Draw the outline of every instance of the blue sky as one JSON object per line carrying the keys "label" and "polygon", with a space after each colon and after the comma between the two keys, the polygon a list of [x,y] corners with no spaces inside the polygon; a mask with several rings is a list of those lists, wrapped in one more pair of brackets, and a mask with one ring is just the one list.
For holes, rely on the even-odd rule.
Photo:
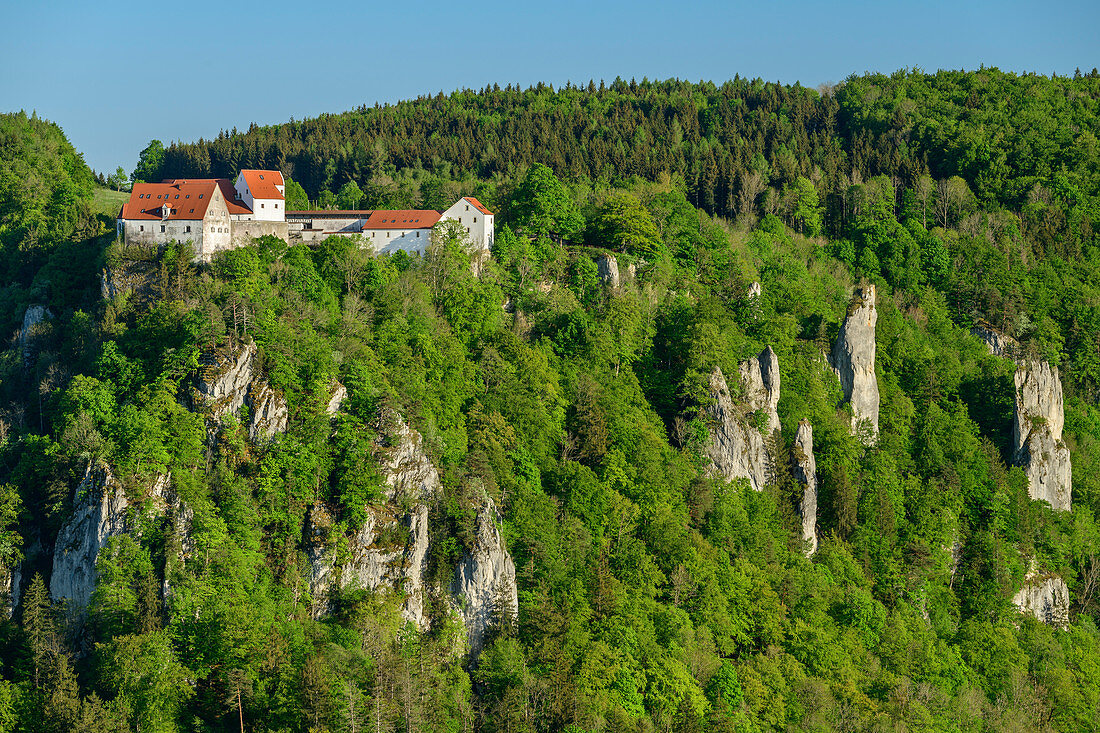
{"label": "blue sky", "polygon": [[721,81],[739,75],[813,86],[865,71],[889,72],[903,67],[969,69],[983,65],[1021,72],[1070,74],[1100,65],[1100,2],[809,2],[612,2],[560,0],[550,3],[482,2],[148,3],[0,0],[0,17],[6,30],[0,42],[0,111],[31,110],[60,124],[96,170],[133,169],[139,152],[153,137],[167,142],[217,136],[219,130],[285,121],[431,93],[492,84],[609,80],[617,76]]}

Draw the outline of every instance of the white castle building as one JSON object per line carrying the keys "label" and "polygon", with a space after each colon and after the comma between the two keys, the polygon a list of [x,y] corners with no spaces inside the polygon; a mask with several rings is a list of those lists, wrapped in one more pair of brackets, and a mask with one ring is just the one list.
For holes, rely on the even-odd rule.
{"label": "white castle building", "polygon": [[274,235],[289,243],[318,242],[330,236],[358,236],[364,247],[371,247],[376,254],[393,253],[400,249],[412,254],[422,254],[429,245],[432,228],[442,221],[456,221],[465,231],[476,251],[487,252],[493,245],[495,215],[475,198],[466,196],[445,210],[285,211],[285,182],[280,171],[242,170],[236,179],[178,179],[152,184],[135,184],[129,200],[120,210],[117,220],[118,236],[128,244],[165,244],[173,241],[192,242],[198,260],[208,261],[216,252],[249,244],[254,237]]}

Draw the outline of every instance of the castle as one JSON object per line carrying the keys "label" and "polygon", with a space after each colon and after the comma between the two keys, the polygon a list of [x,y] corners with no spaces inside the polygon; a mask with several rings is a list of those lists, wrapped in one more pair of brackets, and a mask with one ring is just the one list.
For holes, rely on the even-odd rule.
{"label": "castle", "polygon": [[487,252],[493,245],[495,215],[475,198],[464,197],[444,211],[426,210],[291,211],[285,210],[285,181],[280,171],[242,170],[236,179],[178,179],[150,184],[135,184],[129,200],[121,209],[117,218],[118,237],[128,244],[164,244],[174,241],[189,241],[194,244],[196,260],[209,261],[216,252],[249,244],[254,237],[273,235],[291,244],[318,242],[330,236],[355,236],[378,255],[403,250],[411,254],[422,254],[429,245],[431,229],[442,221],[456,221],[465,231],[475,251]]}

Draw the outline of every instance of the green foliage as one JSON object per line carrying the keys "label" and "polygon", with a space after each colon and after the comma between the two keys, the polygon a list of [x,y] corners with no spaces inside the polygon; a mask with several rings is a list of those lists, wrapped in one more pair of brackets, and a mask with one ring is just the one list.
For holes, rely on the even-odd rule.
{"label": "green foliage", "polygon": [[[101,303],[95,245],[51,239],[34,258],[13,228],[0,265],[20,277],[0,298],[12,333],[29,303],[49,302],[54,316],[31,341],[0,356],[0,560],[24,554],[22,607],[1,635],[0,730],[61,730],[263,730],[906,730],[1095,729],[1100,650],[1095,587],[1100,549],[1100,252],[1095,243],[1095,75],[1069,80],[980,72],[851,77],[832,95],[742,79],[721,85],[619,81],[604,87],[464,92],[168,148],[158,175],[213,175],[263,149],[284,157],[326,207],[343,181],[361,183],[356,205],[445,205],[467,192],[501,210],[492,259],[473,272],[463,229],[440,225],[425,256],[372,257],[344,238],[296,248],[269,237],[193,267],[185,249],[111,254],[112,269],[134,273],[135,290]],[[992,357],[967,331],[983,319],[1060,366],[1066,397],[1064,438],[1074,457],[1074,511],[1058,513],[1028,498],[1027,478],[1012,462],[1013,363]],[[415,429],[442,482],[429,504],[427,631],[403,622],[399,592],[348,587],[318,594],[317,571],[339,576],[354,555],[400,549],[416,491],[386,484],[380,463],[392,458],[394,413]],[[97,558],[97,586],[82,629],[69,634],[40,574],[88,464],[107,461],[127,494],[126,532],[107,539]],[[746,409],[738,366],[770,345],[778,355],[783,384],[771,484],[762,491],[716,478],[706,454],[714,433],[708,377],[721,366],[741,423],[763,428],[765,413]],[[464,640],[446,601],[458,561],[479,548],[477,509],[490,497],[502,513],[501,532],[516,565],[517,617],[497,601],[491,638],[477,660],[461,656]],[[189,408],[201,355],[257,344],[257,367],[288,402],[289,430],[268,443],[248,440],[248,409],[223,417],[220,431]],[[869,448],[853,437],[834,373],[823,364],[860,278],[879,286],[876,372],[882,398],[880,438]],[[1009,603],[1031,567],[1066,578],[1074,603],[1066,630],[1024,619]],[[801,419],[812,423],[818,475],[818,553],[806,559],[789,441]],[[600,284],[593,249],[575,242],[581,230],[593,246],[619,251],[619,287]],[[349,395],[334,417],[325,410],[338,380]],[[42,226],[68,232],[62,213]],[[9,167],[27,166],[29,143]],[[401,575],[401,552],[384,571]],[[161,474],[171,488],[149,491]]]}
{"label": "green foliage", "polygon": [[591,234],[597,242],[623,252],[647,258],[654,258],[661,248],[660,235],[651,215],[634,195],[625,192],[612,195],[599,209],[595,218],[591,225]]}

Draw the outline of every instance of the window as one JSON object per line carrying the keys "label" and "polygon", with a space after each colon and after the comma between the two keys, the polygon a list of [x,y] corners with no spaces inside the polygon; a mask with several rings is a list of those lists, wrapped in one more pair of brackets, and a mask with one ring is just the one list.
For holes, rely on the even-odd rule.
{"label": "window", "polygon": [[387,238],[390,238],[390,234],[391,233],[387,232]]}
{"label": "window", "polygon": [[139,231],[143,232],[144,230],[144,226],[142,225],[140,226],[139,227]]}
{"label": "window", "polygon": [[274,208],[278,209],[279,207],[278,203],[275,203]]}
{"label": "window", "polygon": [[179,194],[176,194],[174,198],[177,199],[179,198]]}
{"label": "window", "polygon": [[420,238],[420,233],[419,230],[416,234],[417,238]]}
{"label": "window", "polygon": [[192,232],[191,231],[191,226],[186,226],[185,232],[188,233]]}
{"label": "window", "polygon": [[185,198],[189,199],[190,198],[190,194],[186,194],[185,197]]}
{"label": "window", "polygon": [[465,207],[465,211],[469,212],[469,205],[466,205]]}
{"label": "window", "polygon": [[475,223],[477,222],[477,218],[476,215],[473,219],[473,222]]}
{"label": "window", "polygon": [[164,225],[161,225],[160,229],[161,233],[164,233],[166,228]]}
{"label": "window", "polygon": [[190,213],[194,213],[194,209],[192,209],[194,208],[190,209]]}
{"label": "window", "polygon": [[199,194],[198,198],[201,199],[203,198],[204,194]]}
{"label": "window", "polygon": [[261,208],[265,208],[265,206],[262,202],[261,204]]}

